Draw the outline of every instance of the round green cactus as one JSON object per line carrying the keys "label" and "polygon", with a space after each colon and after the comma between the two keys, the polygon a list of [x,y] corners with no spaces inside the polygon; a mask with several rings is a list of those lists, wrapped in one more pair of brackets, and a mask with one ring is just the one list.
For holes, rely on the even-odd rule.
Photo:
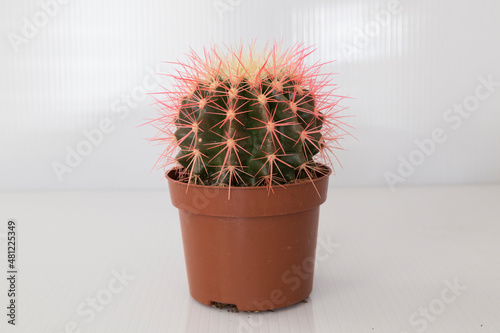
{"label": "round green cactus", "polygon": [[203,58],[193,52],[189,55],[190,63],[178,63],[181,68],[173,77],[176,82],[174,90],[165,92],[166,100],[157,99],[162,107],[161,116],[153,122],[160,131],[155,140],[169,144],[162,157],[168,165],[173,162],[181,166],[181,178],[191,183],[224,186],[251,186],[283,184],[306,178],[315,178],[325,170],[317,160],[317,156],[326,164],[331,164],[328,153],[338,146],[338,142],[345,134],[339,114],[338,102],[344,97],[333,95],[334,85],[330,85],[330,76],[318,73],[321,65],[306,66],[305,57],[310,54],[310,49],[298,45],[282,52],[279,45],[275,44],[271,48],[256,55],[253,46],[245,54],[242,47],[221,52],[216,48],[204,52]]}

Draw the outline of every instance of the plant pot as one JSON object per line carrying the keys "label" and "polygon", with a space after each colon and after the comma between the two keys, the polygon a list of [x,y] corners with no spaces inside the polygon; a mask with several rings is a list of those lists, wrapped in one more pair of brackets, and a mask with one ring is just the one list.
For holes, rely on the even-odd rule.
{"label": "plant pot", "polygon": [[312,181],[306,181],[274,187],[271,193],[264,187],[222,187],[190,185],[177,180],[178,169],[172,169],[166,175],[173,205],[179,209],[185,259],[191,296],[201,303],[208,305],[219,303],[235,305],[240,311],[260,311],[280,308],[297,303],[309,296],[312,290],[319,215],[319,207],[326,199],[330,169],[327,174]]}

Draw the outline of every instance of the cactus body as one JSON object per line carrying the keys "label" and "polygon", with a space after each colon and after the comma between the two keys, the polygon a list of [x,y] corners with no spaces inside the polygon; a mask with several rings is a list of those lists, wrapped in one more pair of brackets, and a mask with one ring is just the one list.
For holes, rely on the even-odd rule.
{"label": "cactus body", "polygon": [[327,86],[328,80],[319,80],[318,66],[307,67],[303,64],[308,49],[297,47],[278,54],[276,44],[270,51],[262,54],[256,59],[250,48],[250,57],[244,58],[242,48],[223,54],[215,49],[205,54],[205,58],[198,57],[195,53],[191,53],[191,65],[179,64],[186,70],[174,77],[178,83],[176,92],[166,101],[159,100],[164,107],[164,115],[155,121],[160,131],[159,141],[171,141],[165,154],[167,158],[175,154],[174,161],[183,167],[182,173],[187,181],[199,184],[229,186],[250,186],[282,184],[305,178],[314,178],[321,169],[315,160],[315,156],[336,147],[336,143],[342,136],[340,123],[334,109],[340,99],[332,96],[331,90],[325,94],[321,89]]}

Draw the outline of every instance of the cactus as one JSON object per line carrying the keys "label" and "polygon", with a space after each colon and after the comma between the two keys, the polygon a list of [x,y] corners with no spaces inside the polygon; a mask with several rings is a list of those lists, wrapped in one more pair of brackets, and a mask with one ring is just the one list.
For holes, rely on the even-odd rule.
{"label": "cactus", "polygon": [[246,53],[242,46],[221,51],[215,47],[204,51],[203,57],[191,51],[188,63],[176,63],[180,68],[171,76],[175,82],[173,90],[160,93],[164,98],[156,98],[161,108],[161,116],[151,122],[160,131],[153,140],[168,145],[161,158],[167,164],[175,163],[181,166],[181,178],[190,183],[207,185],[230,186],[273,186],[316,177],[326,170],[321,163],[331,165],[329,154],[339,147],[338,143],[345,133],[339,112],[338,102],[344,97],[334,95],[330,76],[318,73],[322,63],[307,67],[304,59],[313,51],[299,44],[282,52],[280,44],[274,43],[271,48],[256,54],[255,47],[251,45]]}

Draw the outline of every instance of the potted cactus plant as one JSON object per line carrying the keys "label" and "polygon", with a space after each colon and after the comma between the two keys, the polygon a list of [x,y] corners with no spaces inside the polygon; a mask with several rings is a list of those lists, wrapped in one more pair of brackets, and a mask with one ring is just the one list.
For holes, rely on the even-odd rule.
{"label": "potted cactus plant", "polygon": [[338,104],[342,97],[334,96],[330,76],[319,72],[321,64],[306,66],[305,58],[313,51],[299,44],[284,50],[280,44],[275,43],[259,52],[252,46],[221,49],[213,47],[200,56],[192,50],[186,63],[178,62],[173,88],[162,93],[156,98],[160,106],[160,116],[151,122],[159,131],[153,140],[167,146],[160,159],[162,166],[175,165],[166,172],[172,203],[179,211],[190,293],[199,302],[209,305],[230,304],[244,311],[261,311],[283,307],[302,301],[312,292],[314,264],[320,203],[325,202],[331,168],[330,154],[344,134]]}

